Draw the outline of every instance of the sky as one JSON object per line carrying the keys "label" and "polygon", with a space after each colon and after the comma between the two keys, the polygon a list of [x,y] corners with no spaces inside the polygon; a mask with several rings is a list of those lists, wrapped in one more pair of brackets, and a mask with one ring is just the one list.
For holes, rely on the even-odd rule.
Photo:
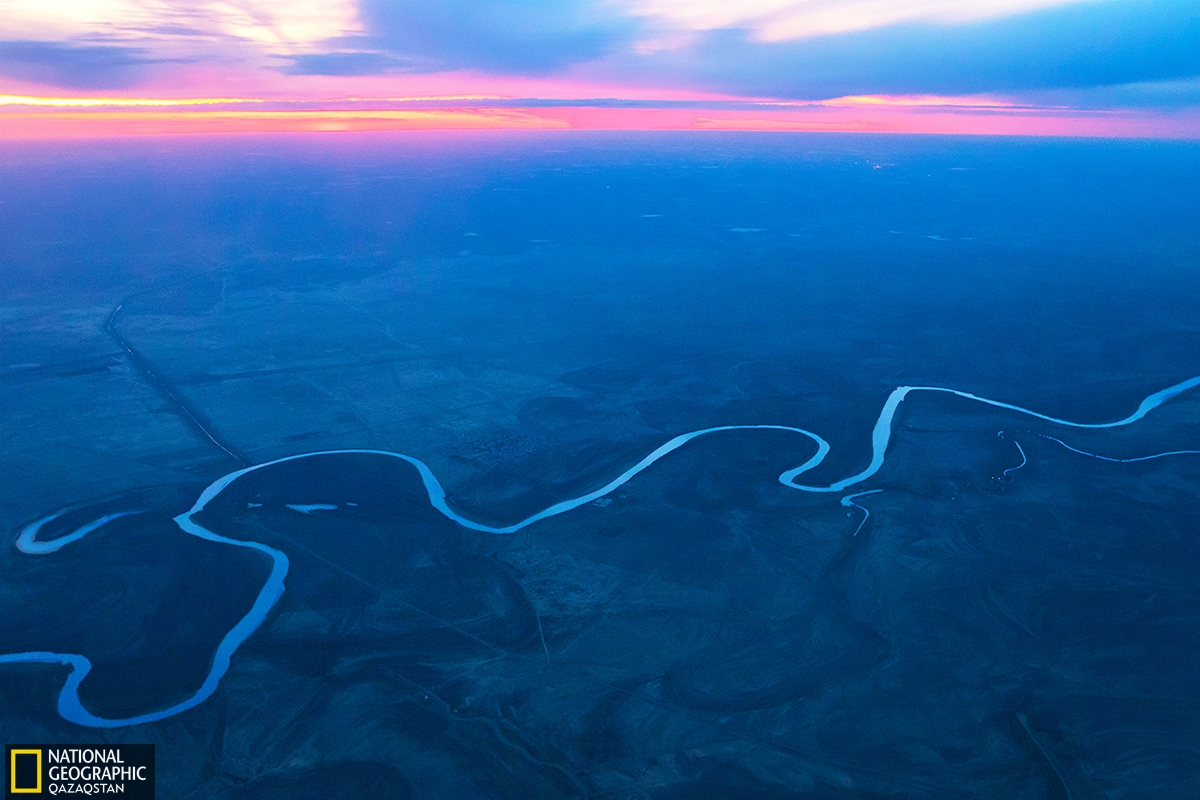
{"label": "sky", "polygon": [[1200,0],[0,0],[0,138],[208,131],[505,128],[805,130],[1059,135],[1200,139]]}

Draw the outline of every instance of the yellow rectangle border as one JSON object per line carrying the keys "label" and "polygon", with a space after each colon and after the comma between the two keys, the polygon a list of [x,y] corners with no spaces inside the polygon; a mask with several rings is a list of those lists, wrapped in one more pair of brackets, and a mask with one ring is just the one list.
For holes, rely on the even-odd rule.
{"label": "yellow rectangle border", "polygon": [[[10,757],[10,791],[12,794],[33,793],[42,793],[42,749],[12,749]],[[36,787],[31,789],[29,788],[17,788],[16,783],[16,757],[20,754],[35,754],[37,759],[36,776]]]}

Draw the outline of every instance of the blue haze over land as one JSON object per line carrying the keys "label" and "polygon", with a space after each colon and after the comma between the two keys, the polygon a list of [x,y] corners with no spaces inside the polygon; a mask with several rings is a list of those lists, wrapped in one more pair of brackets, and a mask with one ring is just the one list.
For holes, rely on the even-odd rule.
{"label": "blue haze over land", "polygon": [[[0,398],[6,411],[0,522],[18,547],[5,548],[0,653],[78,654],[90,664],[86,677],[49,657],[0,665],[0,725],[20,741],[85,741],[101,735],[85,720],[122,721],[114,735],[159,743],[171,796],[283,796],[705,797],[1132,797],[1200,787],[1198,517],[1200,506],[1200,246],[1199,149],[1170,143],[711,134],[354,135],[13,145],[3,165]],[[65,679],[82,713],[58,705]]]}

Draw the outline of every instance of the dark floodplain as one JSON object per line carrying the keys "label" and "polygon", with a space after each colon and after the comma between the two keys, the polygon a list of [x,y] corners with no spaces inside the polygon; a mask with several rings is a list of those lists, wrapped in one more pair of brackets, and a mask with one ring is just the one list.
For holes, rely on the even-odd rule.
{"label": "dark floodplain", "polygon": [[[92,663],[77,700],[99,720],[154,716],[198,696],[232,630],[249,616],[285,555],[287,576],[202,703],[142,724],[89,728],[58,712],[67,664],[0,663],[0,729],[8,742],[155,742],[161,797],[1022,798],[1186,797],[1200,792],[1200,461],[1200,445],[1200,388],[1179,393],[1127,426],[1079,429],[943,392],[911,393],[898,408],[882,467],[842,492],[803,492],[778,480],[817,452],[813,439],[780,429],[724,430],[692,439],[595,500],[502,535],[461,525],[435,507],[413,457],[437,477],[451,512],[498,529],[605,486],[675,436],[715,426],[776,425],[806,429],[828,441],[829,455],[795,481],[825,487],[869,468],[874,425],[896,386],[946,387],[1081,424],[1121,421],[1150,395],[1200,374],[1200,148],[1184,144],[761,134],[324,135],[7,144],[0,166],[0,403],[5,417],[0,452],[0,653],[78,653]],[[47,553],[16,546],[25,526],[56,513],[36,538],[49,543],[108,515],[125,514]],[[290,456],[346,449],[247,471],[195,510],[205,488],[236,470]],[[214,539],[200,538],[174,519],[187,511]]]}

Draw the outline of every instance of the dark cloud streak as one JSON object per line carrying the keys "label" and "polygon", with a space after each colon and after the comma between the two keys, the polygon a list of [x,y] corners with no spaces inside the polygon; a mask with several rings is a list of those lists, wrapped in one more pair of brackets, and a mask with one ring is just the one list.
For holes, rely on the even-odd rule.
{"label": "dark cloud streak", "polygon": [[55,42],[24,40],[0,40],[0,75],[19,80],[74,89],[89,90],[126,88],[140,84],[146,76],[146,68],[155,62],[143,48],[105,45],[77,45]]}
{"label": "dark cloud streak", "polygon": [[432,65],[390,54],[371,51],[336,52],[304,54],[291,57],[292,64],[282,70],[285,74],[296,75],[315,75],[348,76],[373,75],[397,72],[414,72],[428,70]]}

